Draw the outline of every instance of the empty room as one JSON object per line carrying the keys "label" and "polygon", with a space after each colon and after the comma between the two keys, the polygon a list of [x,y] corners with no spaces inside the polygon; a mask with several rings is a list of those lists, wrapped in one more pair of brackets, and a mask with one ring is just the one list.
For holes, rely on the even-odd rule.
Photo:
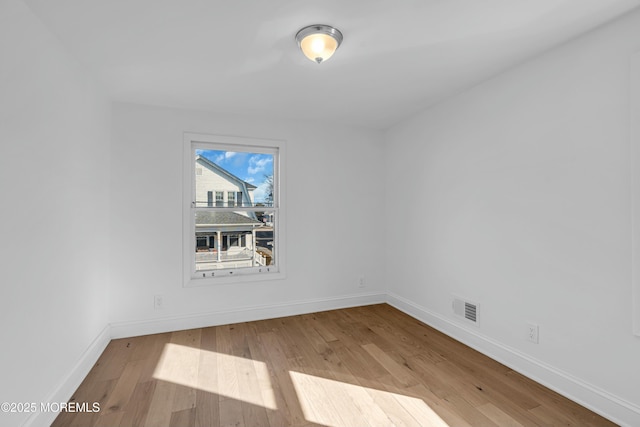
{"label": "empty room", "polygon": [[131,0],[0,0],[0,263],[2,272],[0,426],[441,426],[640,426],[640,0],[396,0],[311,1]]}

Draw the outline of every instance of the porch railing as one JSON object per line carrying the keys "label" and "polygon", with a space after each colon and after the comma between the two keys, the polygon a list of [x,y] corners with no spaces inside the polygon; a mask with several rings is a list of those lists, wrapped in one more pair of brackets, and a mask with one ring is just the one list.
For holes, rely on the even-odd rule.
{"label": "porch railing", "polygon": [[[220,256],[220,261],[218,261],[218,254],[216,250],[209,251],[197,252],[195,258],[196,263],[213,263],[246,260],[251,260],[253,256],[253,250],[244,248],[240,250],[226,251],[221,251]],[[260,265],[262,266],[266,265],[266,259],[261,253],[255,252],[255,259],[256,265]]]}

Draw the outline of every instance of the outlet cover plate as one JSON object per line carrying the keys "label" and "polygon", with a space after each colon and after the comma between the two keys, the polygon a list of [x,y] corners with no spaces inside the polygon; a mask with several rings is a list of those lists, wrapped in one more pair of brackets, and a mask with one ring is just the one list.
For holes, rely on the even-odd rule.
{"label": "outlet cover plate", "polygon": [[526,339],[531,342],[538,344],[539,342],[539,327],[537,324],[531,323],[527,323],[526,335]]}

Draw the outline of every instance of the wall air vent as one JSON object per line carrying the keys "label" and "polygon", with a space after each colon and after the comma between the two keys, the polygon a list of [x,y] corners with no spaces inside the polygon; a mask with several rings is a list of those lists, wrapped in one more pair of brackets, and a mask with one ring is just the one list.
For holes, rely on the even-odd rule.
{"label": "wall air vent", "polygon": [[475,323],[477,322],[477,307],[476,305],[465,302],[465,318]]}
{"label": "wall air vent", "polygon": [[479,305],[473,302],[463,300],[457,297],[454,297],[452,305],[453,311],[456,315],[477,326],[479,323]]}

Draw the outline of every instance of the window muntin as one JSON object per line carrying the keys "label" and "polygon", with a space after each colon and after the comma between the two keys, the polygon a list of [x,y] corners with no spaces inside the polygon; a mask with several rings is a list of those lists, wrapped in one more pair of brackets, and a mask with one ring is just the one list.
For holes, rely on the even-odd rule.
{"label": "window muntin", "polygon": [[185,237],[185,284],[189,286],[245,280],[260,280],[283,277],[282,220],[282,174],[283,142],[187,134],[185,138],[185,206]]}

